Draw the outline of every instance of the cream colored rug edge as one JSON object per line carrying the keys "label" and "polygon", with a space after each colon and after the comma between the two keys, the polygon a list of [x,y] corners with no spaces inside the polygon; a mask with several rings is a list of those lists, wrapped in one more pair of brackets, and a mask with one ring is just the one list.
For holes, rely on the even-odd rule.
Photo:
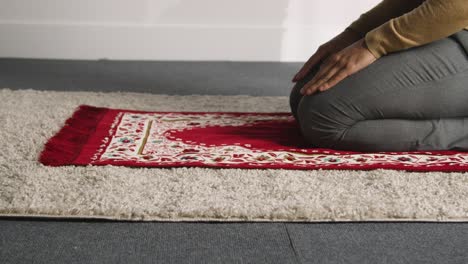
{"label": "cream colored rug edge", "polygon": [[55,92],[45,91],[0,89],[0,141],[2,148],[0,155],[0,216],[68,218],[98,218],[115,220],[170,221],[264,221],[268,222],[367,221],[444,221],[449,222],[468,221],[468,174],[457,172],[409,172],[379,169],[370,171],[326,170],[299,171],[293,170],[258,170],[191,168],[158,169],[154,168],[132,168],[111,166],[63,167],[47,167],[37,162],[37,157],[47,139],[54,134],[80,103],[99,106],[154,111],[240,111],[281,112],[289,111],[287,97],[219,96],[176,96],[129,93]]}

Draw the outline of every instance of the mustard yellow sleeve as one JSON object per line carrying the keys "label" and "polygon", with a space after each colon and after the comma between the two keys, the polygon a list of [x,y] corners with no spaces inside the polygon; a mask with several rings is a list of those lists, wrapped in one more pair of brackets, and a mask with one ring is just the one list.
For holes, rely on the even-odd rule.
{"label": "mustard yellow sleeve", "polygon": [[468,24],[468,0],[427,0],[411,11],[390,20],[366,33],[365,37],[365,41],[368,48],[373,55],[378,58],[389,53],[425,44],[448,36],[465,28]]}
{"label": "mustard yellow sleeve", "polygon": [[358,33],[363,38],[366,34],[366,33],[375,28],[386,22],[392,18],[400,16],[410,11],[420,5],[424,0],[384,0],[378,4],[368,11],[360,15],[358,19],[352,22],[345,30],[350,30]]}

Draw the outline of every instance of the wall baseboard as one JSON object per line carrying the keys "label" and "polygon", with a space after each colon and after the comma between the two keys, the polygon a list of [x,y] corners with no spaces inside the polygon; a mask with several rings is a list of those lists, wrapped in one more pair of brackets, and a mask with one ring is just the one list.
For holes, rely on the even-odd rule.
{"label": "wall baseboard", "polygon": [[318,25],[314,28],[298,27],[290,28],[280,27],[243,26],[183,25],[163,25],[73,24],[20,23],[0,22],[0,34],[2,41],[0,48],[0,57],[35,58],[68,59],[92,59],[133,60],[218,61],[282,61],[286,62],[305,61],[319,45],[338,33],[336,25]]}
{"label": "wall baseboard", "polygon": [[0,88],[75,91],[97,91],[110,92],[121,91],[181,95],[199,94],[220,95],[237,95],[242,94],[258,96],[289,96],[290,90],[295,85],[291,81],[292,77],[304,63],[282,62],[250,62],[228,61],[179,61],[89,60],[13,59],[0,58]]}

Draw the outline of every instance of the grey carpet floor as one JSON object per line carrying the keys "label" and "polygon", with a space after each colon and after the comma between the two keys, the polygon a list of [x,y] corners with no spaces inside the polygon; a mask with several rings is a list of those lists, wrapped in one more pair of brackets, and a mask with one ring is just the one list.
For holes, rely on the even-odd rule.
{"label": "grey carpet floor", "polygon": [[[290,223],[145,223],[127,222],[60,220],[1,218],[0,223],[0,263],[309,263],[468,263],[468,223],[312,223],[308,224]],[[110,61],[66,61],[54,60],[0,59],[0,87],[16,89],[103,91],[127,91],[166,94],[210,94],[231,95],[238,94],[261,95],[287,95],[291,86],[289,79],[301,65],[297,63],[198,62],[132,62]]]}

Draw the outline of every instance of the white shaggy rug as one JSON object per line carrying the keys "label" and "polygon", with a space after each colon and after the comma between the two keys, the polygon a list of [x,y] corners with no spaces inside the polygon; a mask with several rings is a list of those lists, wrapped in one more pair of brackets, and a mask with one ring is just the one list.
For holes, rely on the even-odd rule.
{"label": "white shaggy rug", "polygon": [[31,216],[77,218],[101,218],[121,220],[207,221],[468,221],[468,174],[456,172],[410,172],[381,169],[366,171],[344,170],[301,170],[182,168],[161,169],[155,168],[135,168],[108,166],[66,167],[47,167],[37,162],[38,156],[48,138],[55,134],[79,104],[153,111],[243,111],[280,112],[289,111],[288,97],[216,96],[175,96],[128,93],[61,92],[0,89],[0,216]]}

